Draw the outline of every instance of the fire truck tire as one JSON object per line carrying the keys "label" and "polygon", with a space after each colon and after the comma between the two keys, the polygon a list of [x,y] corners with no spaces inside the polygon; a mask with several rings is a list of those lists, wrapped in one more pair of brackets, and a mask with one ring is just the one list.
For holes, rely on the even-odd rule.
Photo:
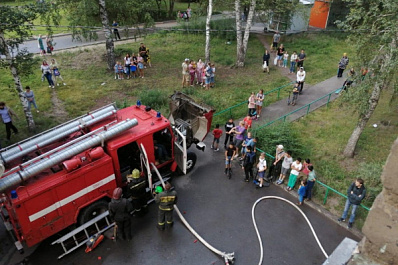
{"label": "fire truck tire", "polygon": [[187,161],[186,170],[188,174],[194,167],[196,163],[197,158],[196,154],[192,152],[188,152],[187,155]]}
{"label": "fire truck tire", "polygon": [[78,220],[78,224],[79,226],[89,221],[99,215],[107,211],[108,209],[108,202],[104,200],[99,200],[86,207],[80,212]]}

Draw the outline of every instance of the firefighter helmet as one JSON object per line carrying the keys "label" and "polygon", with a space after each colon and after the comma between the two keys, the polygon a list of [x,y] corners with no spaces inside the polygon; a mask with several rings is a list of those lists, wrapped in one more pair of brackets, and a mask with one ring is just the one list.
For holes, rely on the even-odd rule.
{"label": "firefighter helmet", "polygon": [[119,188],[115,188],[113,192],[113,199],[117,200],[121,198],[122,193],[122,189],[118,187]]}
{"label": "firefighter helmet", "polygon": [[156,193],[160,193],[163,192],[163,188],[160,186],[156,186],[155,191]]}
{"label": "firefighter helmet", "polygon": [[138,169],[134,169],[132,172],[132,178],[137,179],[140,177],[140,171]]}

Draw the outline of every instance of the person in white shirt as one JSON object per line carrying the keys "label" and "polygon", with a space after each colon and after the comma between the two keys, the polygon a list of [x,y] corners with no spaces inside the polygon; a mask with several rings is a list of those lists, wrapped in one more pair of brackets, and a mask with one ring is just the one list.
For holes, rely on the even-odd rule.
{"label": "person in white shirt", "polygon": [[267,168],[267,164],[265,158],[265,152],[261,153],[258,164],[257,165],[258,173],[258,177],[260,182],[258,186],[255,188],[262,188],[263,186],[263,182],[265,177],[265,173]]}
{"label": "person in white shirt", "polygon": [[292,163],[291,168],[291,172],[289,178],[287,190],[289,191],[293,190],[296,183],[297,177],[298,176],[300,171],[302,170],[302,166],[301,159],[302,158],[298,157],[295,162]]}
{"label": "person in white shirt", "polygon": [[300,67],[300,69],[297,73],[297,79],[299,94],[301,94],[303,89],[304,81],[305,83],[306,72],[305,72],[303,67]]}

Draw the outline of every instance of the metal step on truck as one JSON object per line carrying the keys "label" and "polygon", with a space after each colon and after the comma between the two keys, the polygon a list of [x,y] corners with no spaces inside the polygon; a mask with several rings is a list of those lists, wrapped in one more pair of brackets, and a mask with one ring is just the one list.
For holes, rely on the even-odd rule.
{"label": "metal step on truck", "polygon": [[[0,150],[0,213],[5,226],[13,238],[17,249],[22,252],[25,247],[30,247],[71,226],[80,226],[105,213],[113,191],[117,187],[126,188],[126,176],[137,168],[144,177],[148,200],[152,199],[152,190],[157,184],[158,178],[152,172],[151,164],[163,175],[170,175],[170,172],[188,173],[195,165],[197,155],[186,150],[193,144],[203,151],[205,147],[203,141],[210,129],[214,110],[209,107],[195,103],[190,97],[180,92],[175,92],[170,98],[170,114],[168,119],[148,106],[143,106],[139,100],[136,105],[118,110],[114,104],[108,105],[8,147]],[[162,152],[157,151],[160,145]]]}

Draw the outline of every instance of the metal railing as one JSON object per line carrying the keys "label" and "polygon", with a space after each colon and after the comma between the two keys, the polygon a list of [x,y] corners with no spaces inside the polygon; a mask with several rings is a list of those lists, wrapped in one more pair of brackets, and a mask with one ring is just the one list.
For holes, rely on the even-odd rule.
{"label": "metal railing", "polygon": [[[325,197],[324,195],[323,201],[323,205],[325,205],[327,201],[327,198],[329,194],[329,191],[331,191],[337,194],[346,199],[348,199],[348,197],[342,193],[327,185],[323,183],[318,180],[316,180],[316,184],[317,183],[325,188],[326,188]],[[256,148],[256,150],[260,152],[264,152],[267,156],[273,159],[275,159],[275,157],[268,153],[264,151],[259,148]],[[367,207],[362,204],[360,204],[361,207],[368,211],[370,211],[370,208]]]}
{"label": "metal railing", "polygon": [[326,98],[327,98],[327,101],[326,106],[328,107],[331,97],[331,95],[335,94],[336,92],[340,90],[340,88],[339,88],[307,104],[301,107],[282,116],[265,124],[253,129],[252,132],[262,129],[278,121],[284,120],[282,121],[285,122],[288,116],[289,116],[295,113],[304,109],[306,109],[306,115],[310,112],[310,108],[312,104],[317,103],[317,102]]}
{"label": "metal railing", "polygon": [[[245,101],[244,101],[228,108],[214,114],[213,117],[219,116],[220,115],[229,111],[229,116],[232,117],[232,110],[242,105],[247,104],[247,100]],[[280,93],[281,89],[282,89],[294,83],[295,82],[291,82],[289,83],[271,90],[264,93],[264,98],[268,95],[277,91],[277,100],[281,99],[280,98]]]}

